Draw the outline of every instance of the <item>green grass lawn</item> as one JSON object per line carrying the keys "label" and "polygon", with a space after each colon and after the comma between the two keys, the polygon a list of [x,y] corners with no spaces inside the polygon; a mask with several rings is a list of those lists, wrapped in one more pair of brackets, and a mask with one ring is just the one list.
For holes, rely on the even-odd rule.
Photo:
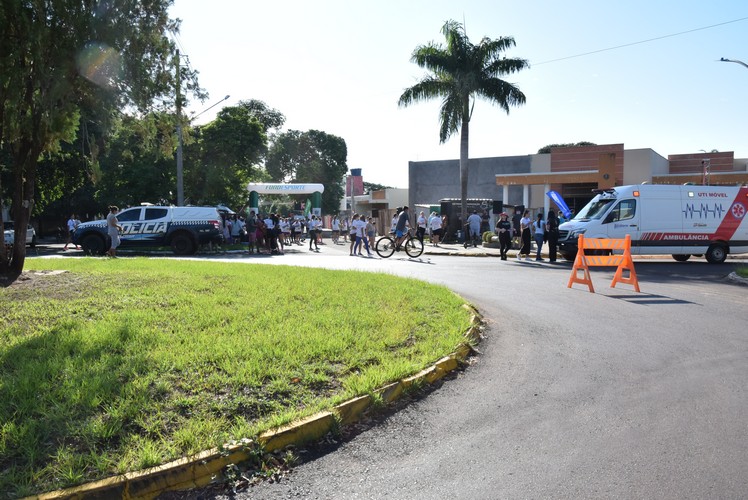
{"label": "green grass lawn", "polygon": [[[65,487],[127,471],[138,470],[242,438],[251,438],[264,430],[310,414],[414,373],[458,347],[471,319],[462,299],[443,287],[382,274],[285,267],[135,258],[27,259],[25,276],[0,291],[0,493],[16,496]],[[66,270],[62,274],[34,273],[30,271]]]}
{"label": "green grass lawn", "polygon": [[736,269],[736,273],[740,276],[744,278],[748,278],[748,267],[742,267]]}

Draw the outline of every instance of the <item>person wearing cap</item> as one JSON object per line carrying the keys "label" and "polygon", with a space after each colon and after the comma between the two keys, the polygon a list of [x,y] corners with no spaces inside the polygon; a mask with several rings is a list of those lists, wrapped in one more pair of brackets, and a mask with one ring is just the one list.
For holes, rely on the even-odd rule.
{"label": "person wearing cap", "polygon": [[507,260],[507,253],[511,245],[512,225],[508,218],[508,214],[502,211],[499,215],[499,219],[496,224],[495,231],[499,238],[501,260]]}
{"label": "person wearing cap", "polygon": [[398,217],[397,223],[395,229],[396,245],[396,249],[399,249],[401,244],[408,232],[406,228],[410,228],[409,213],[409,206],[403,206],[401,211]]}

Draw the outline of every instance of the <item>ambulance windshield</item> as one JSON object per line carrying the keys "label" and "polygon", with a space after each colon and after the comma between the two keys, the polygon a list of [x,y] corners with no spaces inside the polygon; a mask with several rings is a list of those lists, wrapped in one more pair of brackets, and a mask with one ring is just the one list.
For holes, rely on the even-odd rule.
{"label": "ambulance windshield", "polygon": [[602,198],[596,197],[585,206],[574,219],[577,221],[587,221],[595,219],[600,219],[604,216],[608,209],[616,200],[615,198]]}

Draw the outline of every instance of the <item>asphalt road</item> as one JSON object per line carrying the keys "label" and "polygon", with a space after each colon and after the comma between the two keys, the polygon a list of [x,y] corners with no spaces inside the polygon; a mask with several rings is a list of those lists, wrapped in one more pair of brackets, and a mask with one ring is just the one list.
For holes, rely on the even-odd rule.
{"label": "asphalt road", "polygon": [[327,246],[319,254],[300,249],[279,257],[228,256],[224,259],[241,263],[258,262],[386,272],[444,284],[477,306],[486,319],[485,337],[475,364],[428,395],[326,454],[296,467],[293,473],[279,483],[264,483],[230,498],[249,499],[344,499],[361,498],[414,499],[454,498],[477,499],[512,498],[745,498],[748,491],[748,400],[745,387],[748,376],[748,288],[725,280],[739,260],[716,266],[698,261],[679,263],[667,259],[635,261],[642,293],[633,292],[628,284],[609,289],[614,269],[595,269],[592,274],[597,293],[589,293],[583,285],[567,288],[571,265],[432,255],[411,261],[399,255],[387,260],[349,257],[346,248]]}

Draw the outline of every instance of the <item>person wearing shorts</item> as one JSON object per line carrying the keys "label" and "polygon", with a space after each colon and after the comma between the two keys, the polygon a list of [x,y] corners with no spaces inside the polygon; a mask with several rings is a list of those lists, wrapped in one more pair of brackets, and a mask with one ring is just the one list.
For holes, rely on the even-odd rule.
{"label": "person wearing shorts", "polygon": [[432,212],[429,222],[432,236],[432,245],[437,246],[443,234],[442,221],[441,217],[434,212]]}
{"label": "person wearing shorts", "polygon": [[110,213],[107,216],[107,233],[111,240],[111,246],[107,253],[111,258],[116,258],[116,250],[120,243],[120,239],[119,232],[122,231],[122,227],[118,223],[116,215],[119,210],[117,206],[109,206]]}
{"label": "person wearing shorts", "polygon": [[409,219],[409,206],[403,206],[401,211],[398,217],[397,223],[395,227],[396,248],[398,248],[404,239],[407,233],[410,226]]}

